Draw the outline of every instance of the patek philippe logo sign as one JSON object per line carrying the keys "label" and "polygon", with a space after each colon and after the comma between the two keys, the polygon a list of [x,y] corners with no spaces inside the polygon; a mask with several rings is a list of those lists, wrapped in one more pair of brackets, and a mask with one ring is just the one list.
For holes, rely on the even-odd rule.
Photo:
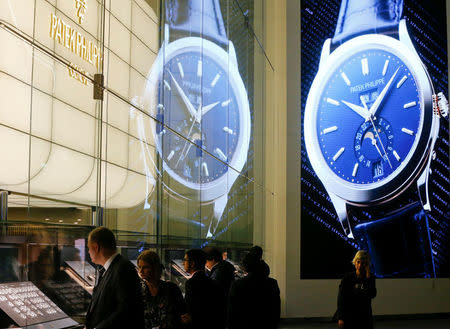
{"label": "patek philippe logo sign", "polygon": [[369,89],[374,88],[380,85],[385,85],[384,78],[381,78],[376,80],[365,82],[367,83],[357,85],[350,87],[350,92],[353,93],[364,91]]}
{"label": "patek philippe logo sign", "polygon": [[[97,69],[101,67],[102,59],[102,55],[101,48],[92,40],[91,40],[68,23],[59,17],[52,13],[50,15],[50,37],[61,45],[68,49],[88,63],[96,67]],[[78,19],[79,24],[83,23],[86,17],[87,9],[87,0],[74,0],[74,5],[75,13]],[[69,67],[69,75],[74,78],[87,85],[88,79],[82,74],[87,74],[85,70],[77,65],[71,63],[71,67]]]}
{"label": "patek philippe logo sign", "polygon": [[83,20],[84,21],[87,9],[87,0],[75,0],[76,12],[79,22],[79,24],[82,24]]}

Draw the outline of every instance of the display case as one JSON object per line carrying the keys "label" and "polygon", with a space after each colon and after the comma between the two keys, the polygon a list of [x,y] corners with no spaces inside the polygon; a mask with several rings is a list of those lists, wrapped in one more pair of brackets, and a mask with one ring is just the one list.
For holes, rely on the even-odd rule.
{"label": "display case", "polygon": [[[73,328],[82,327],[95,283],[98,270],[96,265],[91,262],[87,247],[87,237],[94,226],[23,222],[23,221],[0,222],[0,257],[2,261],[0,268],[0,328],[16,327],[37,328]],[[114,230],[117,242],[118,252],[137,266],[137,256],[144,250],[151,249],[156,251],[161,257],[164,269],[162,278],[176,283],[183,292],[190,275],[184,269],[182,260],[186,251],[192,247],[192,240],[169,237],[161,237],[135,232]],[[248,244],[221,246],[227,250],[228,260],[236,267],[236,277],[242,276],[243,272],[239,264],[251,245]],[[207,244],[211,241],[204,239],[195,242],[199,244]]]}

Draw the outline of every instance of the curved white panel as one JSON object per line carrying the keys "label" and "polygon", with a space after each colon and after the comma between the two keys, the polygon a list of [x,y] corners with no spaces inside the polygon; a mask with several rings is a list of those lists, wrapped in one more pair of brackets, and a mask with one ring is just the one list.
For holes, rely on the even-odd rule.
{"label": "curved white panel", "polygon": [[[104,104],[92,98],[92,83],[85,84],[75,77],[69,68],[17,37],[6,29],[0,27],[0,42],[3,50],[0,54],[0,138],[3,156],[0,162],[0,189],[74,203],[112,208],[131,207],[145,202],[155,186],[155,158],[156,154],[151,126],[155,124],[150,117],[130,108],[128,104],[113,96],[106,95]],[[157,17],[145,1],[139,1],[139,6],[131,1],[116,0],[112,2],[111,9],[115,16],[105,18],[111,25],[111,37],[105,35],[106,45],[103,62],[105,85],[130,100],[144,84],[146,75],[154,60],[159,45]],[[97,3],[89,5],[83,23],[79,25],[75,2],[65,2],[17,0],[0,2],[0,19],[9,23],[28,35],[34,35],[36,40],[49,51],[75,64],[91,75],[100,70],[87,58],[82,56],[56,37],[49,35],[53,15],[61,19],[89,41],[97,44],[98,30]],[[126,44],[116,43],[120,36],[129,36]],[[135,69],[140,70],[142,75],[137,75]],[[112,54],[108,48],[112,48],[116,54]],[[138,37],[142,40],[136,45]]]}
{"label": "curved white panel", "polygon": [[28,174],[28,164],[29,142],[29,137],[28,135],[12,129],[0,125],[0,138],[2,145],[2,154],[4,154],[0,163],[0,184],[4,189],[9,190],[9,186],[22,183],[27,180]]}

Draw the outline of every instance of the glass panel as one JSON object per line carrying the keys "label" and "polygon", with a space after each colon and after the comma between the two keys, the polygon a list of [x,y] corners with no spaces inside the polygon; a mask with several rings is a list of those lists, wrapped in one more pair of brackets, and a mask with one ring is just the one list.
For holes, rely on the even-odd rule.
{"label": "glass panel", "polygon": [[[264,185],[264,153],[267,149],[265,138],[265,72],[273,73],[262,48],[247,25],[254,27],[259,16],[258,27],[262,31],[261,6],[256,8],[252,1],[219,0],[224,27],[220,37],[211,34],[207,5],[201,17],[192,17],[192,29],[181,35],[174,27],[164,31],[165,0],[119,0],[103,1],[71,1],[19,0],[8,5],[0,4],[0,19],[8,24],[0,28],[0,40],[7,50],[0,57],[0,91],[10,97],[0,97],[0,108],[14,111],[0,110],[0,137],[6,156],[0,163],[0,189],[9,191],[8,222],[0,222],[0,258],[7,260],[0,271],[0,300],[3,284],[25,282],[27,292],[39,292],[57,316],[82,322],[95,281],[96,269],[87,252],[86,239],[93,226],[104,225],[112,229],[116,235],[119,252],[134,262],[143,249],[157,250],[165,265],[164,276],[183,287],[187,276],[181,261],[186,249],[215,245],[225,250],[238,272],[243,273],[239,263],[253,242],[265,246],[265,214],[274,210],[275,198]],[[105,73],[103,101],[92,99],[93,79],[95,73]],[[40,323],[29,313],[20,324],[11,317],[0,317],[0,328],[13,324],[23,326]],[[194,20],[198,18],[203,23],[199,29]]]}

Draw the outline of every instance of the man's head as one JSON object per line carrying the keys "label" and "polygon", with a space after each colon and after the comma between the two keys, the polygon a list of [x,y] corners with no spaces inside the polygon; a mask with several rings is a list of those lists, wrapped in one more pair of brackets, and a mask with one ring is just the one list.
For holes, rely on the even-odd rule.
{"label": "man's head", "polygon": [[185,270],[189,273],[192,274],[197,271],[203,271],[205,266],[206,260],[205,252],[203,250],[199,249],[189,249],[185,254],[183,261]]}
{"label": "man's head", "polygon": [[259,246],[256,245],[252,247],[249,252],[253,254],[255,254],[256,257],[260,259],[262,259],[263,251],[263,249]]}
{"label": "man's head", "polygon": [[95,264],[104,265],[108,258],[116,252],[116,242],[115,237],[112,231],[105,227],[98,227],[91,231],[88,237],[88,246],[89,252],[91,259]]}
{"label": "man's head", "polygon": [[248,252],[245,256],[242,262],[245,271],[249,273],[253,273],[257,272],[260,268],[261,260],[258,255],[257,253]]}
{"label": "man's head", "polygon": [[208,246],[202,249],[205,253],[206,257],[206,267],[210,270],[211,270],[213,266],[220,262],[222,259],[222,254],[220,250],[216,247]]}

